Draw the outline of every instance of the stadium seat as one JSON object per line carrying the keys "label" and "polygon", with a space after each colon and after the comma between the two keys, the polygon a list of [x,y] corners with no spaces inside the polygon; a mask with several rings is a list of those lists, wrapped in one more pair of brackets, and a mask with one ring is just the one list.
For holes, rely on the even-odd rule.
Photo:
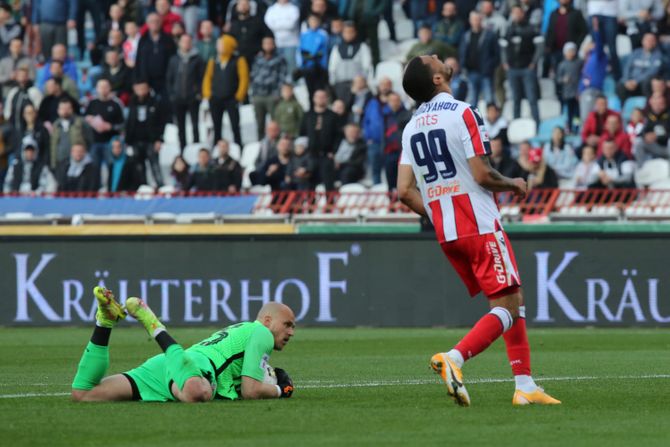
{"label": "stadium seat", "polygon": [[633,48],[632,44],[631,39],[628,35],[619,33],[616,37],[616,48],[618,56],[621,57],[629,55],[632,52]]}
{"label": "stadium seat", "polygon": [[399,43],[397,49],[397,53],[393,59],[398,61],[405,62],[407,54],[412,47],[419,41],[415,38],[410,38]]}
{"label": "stadium seat", "polygon": [[165,186],[161,186],[158,190],[158,194],[164,195],[166,196],[170,196],[176,193],[178,191],[177,190],[174,185],[163,185]]}
{"label": "stadium seat", "polygon": [[621,106],[621,102],[619,98],[619,97],[614,94],[607,96],[608,104],[608,108],[617,112],[621,112],[622,107]]}
{"label": "stadium seat", "polygon": [[557,99],[542,98],[538,100],[538,105],[540,117],[541,120],[558,117],[562,115],[562,106],[559,100]]}
{"label": "stadium seat", "polygon": [[529,118],[519,118],[511,121],[508,127],[508,138],[511,144],[516,144],[521,143],[522,141],[534,138],[536,135],[536,124],[534,120]]}
{"label": "stadium seat", "polygon": [[[203,144],[197,143],[192,143],[194,144],[189,144],[185,147],[182,155],[185,161],[191,166],[195,166],[198,161],[198,153],[203,146],[204,148]],[[170,165],[172,162],[170,160]]]}
{"label": "stadium seat", "polygon": [[670,190],[670,178],[662,180],[654,182],[650,185],[651,190],[652,189],[657,189]]}
{"label": "stadium seat", "polygon": [[636,108],[644,109],[647,102],[647,98],[643,96],[636,96],[634,97],[630,97],[625,100],[623,107],[622,116],[624,124],[628,122],[633,111]]}
{"label": "stadium seat", "polygon": [[378,39],[381,41],[390,39],[390,32],[388,27],[386,21],[382,21],[380,20],[378,24]]}
{"label": "stadium seat", "polygon": [[261,146],[261,142],[253,142],[245,145],[242,154],[241,158],[239,160],[241,166],[246,170],[253,170]]}
{"label": "stadium seat", "polygon": [[556,93],[556,89],[555,80],[548,78],[541,78],[539,81],[540,94],[540,98],[549,99],[558,99]]}
{"label": "stadium seat", "polygon": [[395,25],[396,31],[397,40],[402,41],[414,38],[414,25],[411,20],[406,19],[402,19],[397,21]]}
{"label": "stadium seat", "polygon": [[307,111],[310,107],[310,103],[308,90],[305,84],[299,84],[294,86],[294,95],[299,104],[302,106],[303,110]]}
{"label": "stadium seat", "polygon": [[[241,157],[241,151],[242,153],[240,146],[233,142],[229,142],[229,154],[232,159],[239,161]],[[218,153],[214,153],[213,155],[214,157],[218,157]]]}
{"label": "stadium seat", "polygon": [[550,141],[554,128],[557,127],[564,128],[565,124],[565,120],[560,116],[555,117],[547,119],[543,119],[540,123],[536,138],[543,143]]}
{"label": "stadium seat", "polygon": [[159,155],[159,165],[167,167],[171,167],[174,160],[180,153],[180,149],[179,144],[170,144],[164,143],[161,148]]}
{"label": "stadium seat", "polygon": [[389,186],[386,182],[382,182],[382,183],[372,185],[369,190],[370,192],[375,193],[388,193],[389,191]]}
{"label": "stadium seat", "polygon": [[645,162],[635,173],[635,183],[640,187],[644,187],[652,185],[652,184],[666,181],[670,179],[670,164],[667,160],[661,159],[655,159]]}
{"label": "stadium seat", "polygon": [[[511,121],[514,119],[513,108],[513,102],[510,98],[503,104],[502,113],[503,117],[509,121]],[[530,107],[528,102],[526,99],[522,99],[521,104],[521,111],[520,118],[530,118],[531,116]]]}
{"label": "stadium seat", "polygon": [[380,46],[380,54],[381,60],[394,60],[397,52],[397,45],[393,41],[385,39],[387,40],[380,40],[379,44]]}
{"label": "stadium seat", "polygon": [[346,184],[341,186],[339,190],[340,194],[355,193],[364,193],[368,191],[368,188],[365,187],[365,185],[358,183],[349,183],[351,184]]}
{"label": "stadium seat", "polygon": [[375,67],[375,85],[370,87],[376,87],[376,86],[381,78],[386,77],[390,78],[393,84],[393,89],[396,91],[402,91],[402,85],[403,67],[401,63],[397,61],[382,61]]}
{"label": "stadium seat", "polygon": [[609,76],[606,76],[603,82],[603,92],[608,98],[616,94],[616,83],[612,76],[608,75]]}
{"label": "stadium seat", "polygon": [[249,189],[249,193],[252,194],[268,194],[272,192],[271,186],[269,185],[254,185]]}

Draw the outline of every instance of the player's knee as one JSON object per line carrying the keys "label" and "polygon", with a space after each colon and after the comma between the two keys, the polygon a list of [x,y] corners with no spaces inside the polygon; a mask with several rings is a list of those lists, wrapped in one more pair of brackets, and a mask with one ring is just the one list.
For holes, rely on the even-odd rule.
{"label": "player's knee", "polygon": [[206,402],[212,399],[212,389],[209,383],[203,377],[192,377],[186,381],[182,390],[182,397],[184,402]]}

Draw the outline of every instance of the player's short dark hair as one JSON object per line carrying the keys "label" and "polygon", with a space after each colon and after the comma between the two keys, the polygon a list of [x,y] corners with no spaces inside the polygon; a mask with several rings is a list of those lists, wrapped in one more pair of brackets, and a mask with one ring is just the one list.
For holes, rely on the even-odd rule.
{"label": "player's short dark hair", "polygon": [[420,56],[415,56],[407,65],[403,77],[403,88],[408,95],[417,103],[422,103],[430,101],[434,95],[435,87],[432,81],[433,74],[430,66],[424,63]]}

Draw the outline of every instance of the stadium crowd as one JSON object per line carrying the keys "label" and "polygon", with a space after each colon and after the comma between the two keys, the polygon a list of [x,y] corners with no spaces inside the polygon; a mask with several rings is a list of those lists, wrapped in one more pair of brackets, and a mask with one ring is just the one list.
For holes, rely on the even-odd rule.
{"label": "stadium crowd", "polygon": [[[400,59],[436,54],[453,69],[452,89],[455,97],[479,106],[490,138],[493,164],[505,175],[526,177],[531,187],[634,187],[634,173],[649,160],[670,158],[670,2],[666,0],[410,0],[395,2],[391,0],[15,0],[0,2],[0,79],[2,94],[0,121],[0,180],[4,193],[107,191],[113,193],[136,191],[140,185],[169,186],[180,191],[218,191],[236,193],[251,185],[269,185],[272,190],[311,190],[322,184],[327,191],[349,183],[395,185],[403,126],[411,119],[413,106],[401,90],[396,74],[386,72],[381,50],[404,51]],[[167,170],[164,161],[166,125],[176,124],[178,148]],[[253,106],[255,141],[243,141],[240,109]],[[398,39],[399,19],[411,25],[411,36]],[[554,116],[545,117],[545,98],[559,106]],[[530,134],[515,132],[515,122],[532,126]],[[251,162],[242,167],[240,158],[253,149]],[[301,104],[294,91],[302,88],[308,93]],[[389,36],[380,36],[380,21],[385,21]],[[196,147],[190,165],[184,151]]]}

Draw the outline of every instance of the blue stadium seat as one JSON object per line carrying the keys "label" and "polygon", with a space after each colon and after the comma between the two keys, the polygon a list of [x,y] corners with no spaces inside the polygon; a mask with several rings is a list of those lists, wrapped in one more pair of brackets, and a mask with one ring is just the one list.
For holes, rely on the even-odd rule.
{"label": "blue stadium seat", "polygon": [[617,112],[621,112],[622,108],[621,102],[619,98],[619,97],[614,94],[610,95],[607,95],[608,104],[608,108]]}
{"label": "blue stadium seat", "polygon": [[616,83],[611,75],[607,75],[604,81],[603,86],[603,93],[607,96],[615,95],[616,89]]}
{"label": "blue stadium seat", "polygon": [[647,102],[647,98],[643,96],[636,96],[634,97],[630,97],[625,100],[623,107],[622,116],[624,123],[627,123],[632,113],[635,108],[639,108],[644,109]]}
{"label": "blue stadium seat", "polygon": [[556,126],[557,127],[565,128],[565,118],[562,116],[552,118],[546,119],[541,121],[539,126],[538,133],[535,139],[539,142],[544,143],[550,141],[553,130]]}

